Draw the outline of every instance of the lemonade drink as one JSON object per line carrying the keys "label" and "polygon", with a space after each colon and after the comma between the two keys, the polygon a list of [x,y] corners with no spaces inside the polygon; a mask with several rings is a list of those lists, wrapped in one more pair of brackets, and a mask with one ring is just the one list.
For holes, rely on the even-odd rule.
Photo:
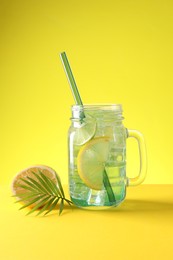
{"label": "lemonade drink", "polygon": [[71,199],[76,206],[92,209],[93,205],[95,209],[100,209],[112,206],[116,206],[124,200],[126,191],[126,130],[122,123],[123,118],[122,115],[122,109],[121,105],[76,105],[72,107],[72,117],[71,119],[72,123],[69,132],[69,188]]}

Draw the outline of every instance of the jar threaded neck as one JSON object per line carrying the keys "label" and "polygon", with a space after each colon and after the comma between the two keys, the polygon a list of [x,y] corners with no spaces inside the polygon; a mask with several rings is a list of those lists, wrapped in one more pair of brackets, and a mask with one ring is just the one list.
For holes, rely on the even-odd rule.
{"label": "jar threaded neck", "polygon": [[85,118],[83,117],[89,115],[101,120],[114,120],[119,121],[123,120],[122,112],[123,112],[121,104],[94,104],[90,105],[86,104],[88,105],[73,105],[72,108],[72,120],[74,119],[78,119]]}

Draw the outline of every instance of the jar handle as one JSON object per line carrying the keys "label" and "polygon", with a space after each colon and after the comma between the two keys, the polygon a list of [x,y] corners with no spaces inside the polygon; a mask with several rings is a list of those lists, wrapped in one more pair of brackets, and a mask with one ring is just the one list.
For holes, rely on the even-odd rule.
{"label": "jar handle", "polygon": [[138,143],[139,152],[140,162],[140,168],[138,176],[133,178],[127,178],[127,185],[130,186],[135,186],[141,184],[144,180],[146,176],[147,166],[147,158],[145,142],[143,135],[139,131],[135,130],[127,129],[127,138],[132,137],[136,139]]}

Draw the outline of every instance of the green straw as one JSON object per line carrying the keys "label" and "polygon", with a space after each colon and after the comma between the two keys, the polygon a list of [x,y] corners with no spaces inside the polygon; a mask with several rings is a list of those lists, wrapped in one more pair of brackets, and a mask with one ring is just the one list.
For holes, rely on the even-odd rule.
{"label": "green straw", "polygon": [[[73,96],[77,105],[79,105],[83,106],[83,105],[78,89],[69,63],[65,52],[61,52],[60,55],[64,68],[68,81],[70,85]],[[110,203],[114,203],[116,201],[113,190],[112,189],[111,185],[109,181],[109,179],[105,170],[104,169],[103,178],[103,183],[107,193],[108,197]],[[83,112],[82,118],[86,117],[85,116]]]}
{"label": "green straw", "polygon": [[69,82],[73,96],[77,105],[83,105],[78,89],[74,78],[73,75],[72,71],[65,52],[61,52],[63,53],[60,53],[60,55],[64,68],[65,72],[67,76],[67,78]]}

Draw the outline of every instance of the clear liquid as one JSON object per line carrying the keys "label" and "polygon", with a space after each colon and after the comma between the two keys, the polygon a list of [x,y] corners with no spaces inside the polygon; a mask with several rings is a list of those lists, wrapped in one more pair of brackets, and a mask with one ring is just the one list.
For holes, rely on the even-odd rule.
{"label": "clear liquid", "polygon": [[[110,202],[107,191],[103,185],[101,190],[96,190],[92,189],[85,184],[80,177],[78,173],[77,162],[77,157],[81,147],[80,145],[74,145],[72,140],[69,141],[70,145],[69,160],[69,188],[71,199],[76,206],[85,208],[90,209],[101,209],[113,206],[117,206],[124,200],[126,193],[126,166],[125,133],[125,129],[121,123],[116,123],[111,120],[102,120],[103,116],[105,117],[105,113],[103,111],[96,115],[95,112],[91,111],[90,116],[96,117],[97,123],[97,129],[93,138],[97,137],[101,137],[105,136],[110,138],[110,149],[107,161],[105,163],[105,167],[106,173],[108,178],[115,198],[115,200]],[[106,119],[109,119],[106,114]],[[69,137],[72,138],[73,134]]]}
{"label": "clear liquid", "polygon": [[100,206],[98,207],[107,206],[116,206],[118,205],[124,200],[125,196],[125,188],[124,177],[121,176],[124,175],[125,171],[125,166],[123,165],[121,166],[117,165],[119,166],[110,167],[105,170],[107,170],[107,174],[112,187],[113,192],[115,197],[115,202],[111,203],[109,201],[107,193],[104,187],[103,188],[103,189],[99,191],[91,189],[84,184],[84,183],[79,176],[77,172],[78,171],[74,169],[72,170],[71,168],[70,185],[70,189],[71,199],[74,203],[76,205],[80,207],[95,206]]}
{"label": "clear liquid", "polygon": [[97,206],[97,208],[101,208],[107,206],[116,206],[120,204],[124,200],[126,191],[125,179],[126,175],[125,149],[114,149],[114,153],[110,153],[109,159],[106,163],[105,169],[110,183],[115,197],[115,201],[110,203],[104,184],[101,190],[94,190],[90,188],[83,182],[78,173],[76,161],[77,161],[77,157],[78,151],[81,147],[76,147],[76,155],[74,158],[74,164],[69,165],[69,186],[71,199],[76,206],[81,207],[86,207]]}

